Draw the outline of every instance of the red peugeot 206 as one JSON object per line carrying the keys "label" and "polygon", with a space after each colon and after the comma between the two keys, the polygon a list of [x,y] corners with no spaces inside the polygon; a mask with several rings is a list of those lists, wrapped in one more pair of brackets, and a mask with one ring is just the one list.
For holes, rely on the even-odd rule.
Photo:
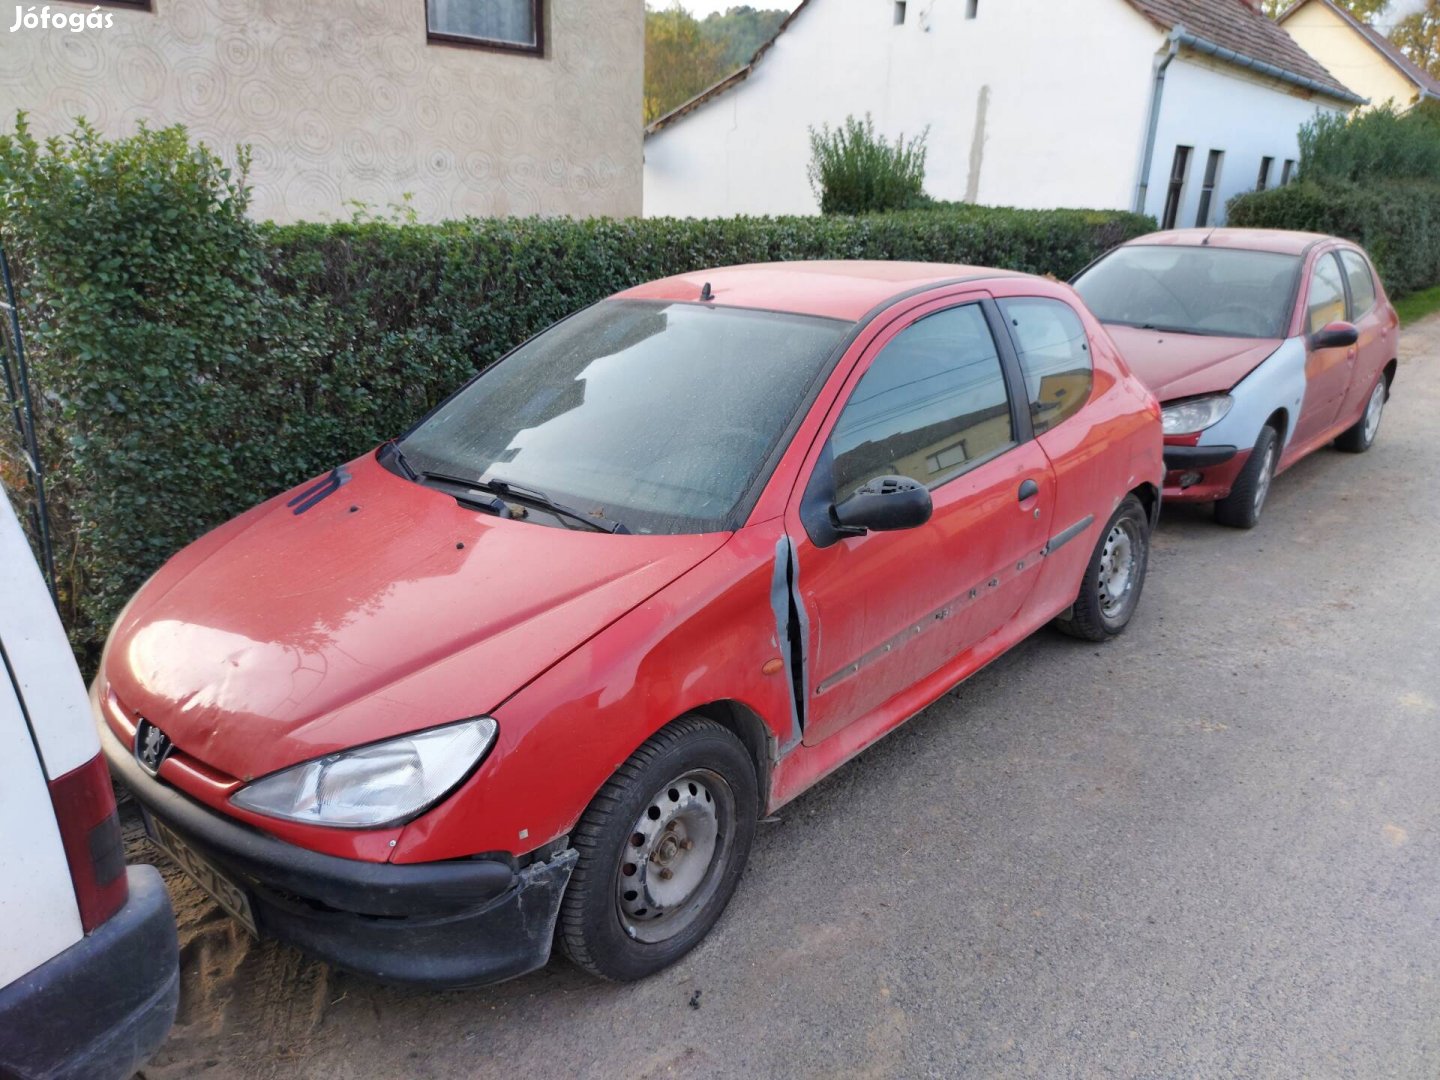
{"label": "red peugeot 206", "polygon": [[452,987],[509,978],[545,964],[555,940],[585,970],[626,980],[654,972],[694,947],[721,914],[744,867],[756,823],[1046,622],[1096,642],[1124,629],[1140,596],[1163,474],[1160,410],[1069,286],[1025,275],[917,263],[799,263],[714,270],[637,287],[577,313],[507,355],[398,440],[243,514],[180,552],[143,587],[115,625],[92,695],[111,766],[144,807],[151,836],[250,930],[287,940],[337,965],[384,980]]}

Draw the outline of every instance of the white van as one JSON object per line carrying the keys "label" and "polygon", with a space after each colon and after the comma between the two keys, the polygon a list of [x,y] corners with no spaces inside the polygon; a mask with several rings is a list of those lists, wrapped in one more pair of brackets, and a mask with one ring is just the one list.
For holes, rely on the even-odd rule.
{"label": "white van", "polygon": [[61,624],[7,495],[0,487],[0,832],[6,839],[0,846],[0,1077],[120,1078],[130,1076],[167,1037],[178,1003],[178,952],[175,922],[163,881],[153,866],[126,866],[113,789],[93,724],[86,691]]}

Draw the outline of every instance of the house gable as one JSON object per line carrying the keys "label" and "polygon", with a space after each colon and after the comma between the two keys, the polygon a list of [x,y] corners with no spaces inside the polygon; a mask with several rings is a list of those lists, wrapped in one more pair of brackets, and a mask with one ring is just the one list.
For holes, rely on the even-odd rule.
{"label": "house gable", "polygon": [[1399,47],[1381,32],[1330,0],[1297,0],[1277,20],[1293,37],[1322,58],[1333,69],[1377,104],[1393,98],[1402,105],[1425,97],[1440,99],[1440,82],[1413,62]]}

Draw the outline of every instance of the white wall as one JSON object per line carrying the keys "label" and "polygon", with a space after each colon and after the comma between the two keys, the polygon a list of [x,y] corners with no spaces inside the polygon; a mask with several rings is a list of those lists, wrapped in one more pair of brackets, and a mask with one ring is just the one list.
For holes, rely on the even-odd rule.
{"label": "white wall", "polygon": [[[471,215],[634,215],[641,210],[643,0],[576,0],[547,4],[546,55],[542,58],[428,42],[423,0],[154,0],[150,10],[111,5],[100,10],[112,25],[74,31],[39,27],[8,32],[16,17],[7,5],[0,35],[0,132],[12,129],[16,110],[27,110],[36,137],[67,133],[82,116],[109,137],[133,133],[142,120],[153,128],[180,123],[232,163],[237,143],[253,149],[251,216],[283,222],[350,218],[355,199],[381,214],[408,194],[420,219],[434,221]],[[52,0],[24,7],[68,18],[89,14],[94,4]]]}
{"label": "white wall", "polygon": [[[906,23],[895,26],[893,0],[811,0],[746,81],[646,140],[644,207],[647,216],[723,216],[744,213],[814,213],[818,206],[805,174],[809,156],[808,127],[870,112],[880,133],[912,135],[930,125],[927,191],[937,198],[1026,207],[1075,206],[1127,209],[1132,203],[1160,31],[1120,0],[979,0],[978,18],[966,20],[964,0],[908,0]],[[988,108],[976,171],[971,167],[979,100],[988,86]]]}
{"label": "white wall", "polygon": [[1326,104],[1324,99],[1304,97],[1298,89],[1267,80],[1251,78],[1228,67],[1217,68],[1184,53],[1171,64],[1167,76],[1145,211],[1160,221],[1177,144],[1193,147],[1177,227],[1195,227],[1208,154],[1213,149],[1225,151],[1209,225],[1224,224],[1224,202],[1239,193],[1256,189],[1262,156],[1275,158],[1269,186],[1279,186],[1284,160],[1299,158],[1298,130],[1319,111],[1342,111],[1340,106]]}

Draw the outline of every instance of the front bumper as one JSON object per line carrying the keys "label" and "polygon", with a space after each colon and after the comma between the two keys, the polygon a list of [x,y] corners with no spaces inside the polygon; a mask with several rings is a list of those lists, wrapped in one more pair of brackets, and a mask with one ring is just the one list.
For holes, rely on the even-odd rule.
{"label": "front bumper", "polygon": [[418,864],[369,863],[317,853],[279,840],[212,811],[144,772],[108,726],[101,722],[100,737],[111,771],[149,813],[162,820],[194,851],[248,891],[260,933],[284,940],[331,964],[379,981],[439,988],[484,985],[542,968],[549,958],[560,902],[578,853],[570,849],[519,870],[507,855]]}
{"label": "front bumper", "polygon": [[117,913],[64,952],[0,990],[0,1076],[62,1078],[130,1077],[165,1040],[175,1017],[179,996],[178,946],[174,917],[163,881],[153,866],[127,867],[129,899]]}
{"label": "front bumper", "polygon": [[1164,446],[1165,475],[1163,497],[1165,501],[1186,502],[1208,502],[1226,497],[1247,460],[1250,452],[1227,445],[1199,446],[1168,444]]}

